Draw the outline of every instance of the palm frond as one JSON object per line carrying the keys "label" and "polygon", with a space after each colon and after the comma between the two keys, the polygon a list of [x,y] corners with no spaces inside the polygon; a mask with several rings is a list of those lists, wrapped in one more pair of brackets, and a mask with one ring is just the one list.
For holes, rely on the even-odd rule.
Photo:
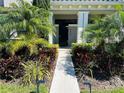
{"label": "palm frond", "polygon": [[33,5],[34,5],[41,8],[48,10],[50,9],[50,0],[33,0]]}
{"label": "palm frond", "polygon": [[[15,30],[19,32],[20,31],[26,31],[25,35],[26,34],[33,34],[42,35],[38,37],[48,37],[48,33],[51,32],[52,32],[53,28],[52,30],[52,26],[49,21],[49,12],[47,10],[33,6],[26,2],[27,1],[21,0],[20,2],[19,0],[19,5],[18,5],[14,3],[12,5],[14,9],[16,6],[16,9],[12,11],[11,11],[7,14],[6,15],[4,18],[1,18],[4,20],[2,21],[1,19],[0,23],[2,27],[2,31],[3,30],[6,32],[12,32],[10,31]],[[42,34],[37,34],[40,33]],[[0,16],[2,17],[4,16]],[[46,36],[43,36],[44,35]]]}
{"label": "palm frond", "polygon": [[94,42],[94,41],[98,43],[102,40],[104,40],[108,39],[112,42],[117,42],[117,37],[121,37],[122,38],[118,38],[120,42],[122,40],[124,36],[122,36],[123,34],[121,30],[120,32],[120,29],[122,26],[123,21],[122,23],[123,17],[123,12],[117,12],[113,14],[105,17],[101,19],[97,18],[94,24],[87,25],[89,26],[84,30],[86,31],[82,33],[82,37],[87,38],[85,39],[89,42]]}

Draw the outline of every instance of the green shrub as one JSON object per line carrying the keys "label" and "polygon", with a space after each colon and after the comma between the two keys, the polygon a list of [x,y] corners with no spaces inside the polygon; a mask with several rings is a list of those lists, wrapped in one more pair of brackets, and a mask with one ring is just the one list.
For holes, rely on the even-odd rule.
{"label": "green shrub", "polygon": [[[55,64],[56,66],[56,61],[58,54],[58,45],[54,45],[50,46],[46,48],[42,48],[39,50],[39,54],[41,61],[42,62],[44,63],[42,63],[44,67],[46,67],[50,72],[53,68],[54,70]],[[49,61],[45,60],[48,59],[49,59]]]}
{"label": "green shrub", "polygon": [[7,52],[8,52],[13,55],[17,52],[24,48],[24,47],[28,49],[29,53],[29,55],[36,54],[38,53],[38,49],[44,47],[48,47],[49,45],[48,41],[45,40],[41,38],[32,38],[34,39],[26,40],[18,40],[12,41],[8,43],[6,48]]}
{"label": "green shrub", "polygon": [[72,46],[72,54],[74,54],[74,51],[81,48],[86,49],[88,51],[92,50],[93,46],[94,48],[94,43],[84,43],[76,44],[78,43],[73,43]]}
{"label": "green shrub", "polygon": [[91,60],[92,58],[91,57],[93,52],[93,48],[94,44],[92,43],[84,43],[80,44],[72,44],[72,56],[76,72],[76,74],[78,74],[79,79],[82,79],[83,75],[86,74],[90,75],[92,78],[93,76],[92,70],[91,70],[94,65],[93,61],[92,63]]}
{"label": "green shrub", "polygon": [[[8,80],[9,77],[9,81],[10,80],[23,77],[25,72],[24,73],[24,69],[26,69],[26,68],[22,67],[21,63],[23,63],[29,65],[34,66],[35,68],[35,64],[33,65],[34,62],[36,61],[40,61],[42,66],[44,69],[44,71],[48,71],[49,73],[54,69],[56,62],[57,55],[58,51],[57,50],[58,46],[56,45],[50,45],[52,46],[44,47],[39,46],[38,54],[34,54],[30,55],[30,53],[26,47],[23,47],[17,51],[16,52],[14,56],[9,55],[5,55],[7,54],[3,52],[4,55],[0,56],[3,58],[0,61],[0,78],[2,78]],[[30,69],[30,66],[28,69],[28,66],[27,66],[27,70]],[[30,61],[32,61],[32,64],[31,63]]]}
{"label": "green shrub", "polygon": [[[57,47],[52,45],[48,43],[47,38],[48,40],[48,35],[49,33],[53,33],[53,27],[51,23],[49,21],[49,11],[44,10],[44,9],[33,6],[24,0],[19,1],[19,4],[14,4],[16,3],[11,4],[12,8],[10,8],[10,13],[9,11],[5,11],[8,13],[5,15],[0,16],[0,19],[2,18],[2,20],[0,20],[0,28],[1,29],[0,36],[0,59],[3,59],[1,60],[0,61],[0,78],[7,79],[5,78],[9,76],[11,79],[11,80],[16,78],[18,76],[19,79],[24,76],[26,78],[23,78],[24,83],[22,84],[31,84],[34,79],[31,78],[34,77],[35,73],[28,73],[29,69],[33,68],[32,71],[33,71],[37,70],[34,68],[35,64],[32,64],[36,62],[34,61],[39,61],[40,59],[41,64],[41,70],[43,70],[39,73],[44,74],[39,77],[43,78],[46,71],[50,72],[53,68],[55,64],[55,62],[57,55]],[[11,33],[14,28],[18,35],[16,37],[12,37],[14,33]],[[15,8],[17,9],[13,11],[13,8]],[[3,10],[3,8],[0,8],[0,10]],[[21,63],[26,64],[22,66],[23,65]],[[21,67],[21,71],[20,69],[19,67]],[[42,57],[43,60],[41,60]],[[18,73],[19,75],[19,76],[17,75]],[[31,63],[29,62],[32,61]],[[21,72],[22,70],[22,74]]]}
{"label": "green shrub", "polygon": [[[88,44],[84,45],[86,44],[81,45],[80,43],[78,47],[78,43],[77,45],[73,46],[72,50],[73,60],[76,72],[76,73],[80,79],[81,79],[83,75],[88,75],[97,79],[108,79],[112,76],[119,75],[120,77],[124,70],[123,68],[124,64],[124,59],[122,55],[118,49],[119,46],[114,46],[114,48],[112,44],[108,45],[107,50],[106,52],[106,50],[103,45],[103,44],[100,45],[95,47],[91,45],[92,46],[85,46]],[[109,49],[111,50],[108,50]],[[108,52],[109,51],[111,52]]]}

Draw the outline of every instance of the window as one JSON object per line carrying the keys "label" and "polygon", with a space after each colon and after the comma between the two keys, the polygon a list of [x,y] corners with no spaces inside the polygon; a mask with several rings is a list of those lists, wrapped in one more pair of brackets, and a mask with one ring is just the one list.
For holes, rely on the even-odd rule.
{"label": "window", "polygon": [[0,0],[0,6],[4,6],[4,0]]}

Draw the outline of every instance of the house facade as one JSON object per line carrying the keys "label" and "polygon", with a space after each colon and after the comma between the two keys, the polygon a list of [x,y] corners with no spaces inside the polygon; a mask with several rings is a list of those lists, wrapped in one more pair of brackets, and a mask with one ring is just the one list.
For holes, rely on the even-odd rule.
{"label": "house facade", "polygon": [[[83,30],[84,32],[87,25],[92,23],[92,19],[93,17],[102,16],[108,15],[113,13],[114,11],[115,13],[115,5],[120,4],[124,4],[124,0],[51,0],[51,14],[50,19],[51,23],[55,25],[56,30],[54,36],[53,34],[49,34],[49,41],[50,43],[59,44],[61,46],[69,46],[73,43],[81,43],[83,41],[81,37],[82,33]],[[0,0],[0,5],[7,7],[8,7],[10,3],[15,2],[17,1],[15,0]],[[27,0],[30,2],[33,0]]]}

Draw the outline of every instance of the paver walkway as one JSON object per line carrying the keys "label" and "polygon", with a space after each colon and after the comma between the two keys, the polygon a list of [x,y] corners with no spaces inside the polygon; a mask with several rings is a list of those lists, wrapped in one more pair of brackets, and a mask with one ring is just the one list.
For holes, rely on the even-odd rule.
{"label": "paver walkway", "polygon": [[50,91],[50,93],[80,93],[78,83],[76,78],[74,69],[71,57],[70,50],[71,49],[59,49],[59,54],[56,67],[55,72],[52,83]]}

